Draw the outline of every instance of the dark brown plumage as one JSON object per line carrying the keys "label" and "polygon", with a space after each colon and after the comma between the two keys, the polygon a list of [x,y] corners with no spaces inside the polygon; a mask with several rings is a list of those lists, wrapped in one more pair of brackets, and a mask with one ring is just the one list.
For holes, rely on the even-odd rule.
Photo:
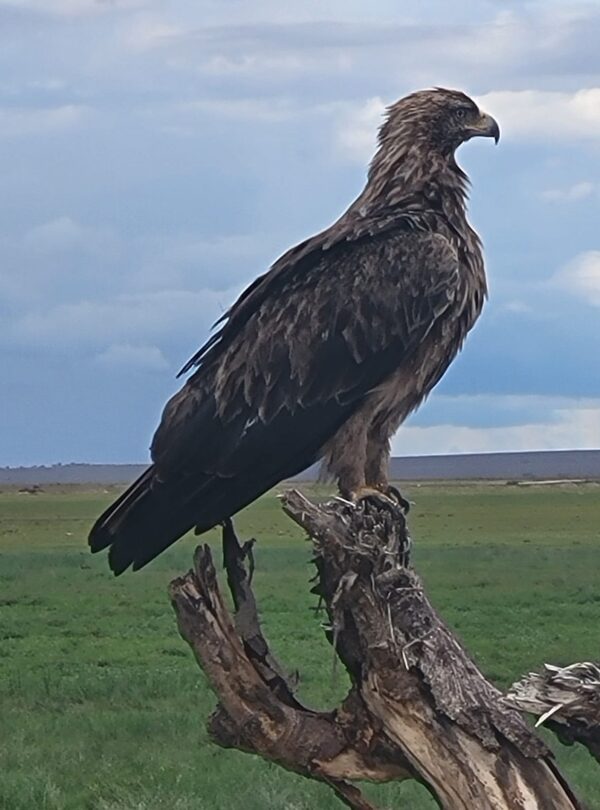
{"label": "dark brown plumage", "polygon": [[467,222],[465,208],[467,177],[455,162],[454,151],[464,141],[478,135],[499,138],[498,125],[461,92],[437,89],[415,93],[390,106],[364,191],[334,225],[288,251],[268,271],[249,286],[222,319],[222,326],[185,366],[182,372],[194,371],[183,387],[168,403],[152,443],[153,465],[97,520],[89,538],[93,552],[110,546],[109,563],[115,573],[142,567],[191,528],[201,532],[231,516],[280,481],[324,457],[344,497],[355,498],[366,486],[386,491],[390,436],[439,381],[480,313],[487,290],[479,239]]}

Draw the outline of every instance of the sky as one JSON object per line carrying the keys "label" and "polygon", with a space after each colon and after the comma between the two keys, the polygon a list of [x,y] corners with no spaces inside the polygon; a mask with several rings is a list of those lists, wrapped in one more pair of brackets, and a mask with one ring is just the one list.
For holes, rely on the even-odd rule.
{"label": "sky", "polygon": [[248,283],[290,246],[332,223],[362,189],[384,107],[412,90],[438,85],[463,89],[501,123],[500,146],[483,139],[462,145],[457,158],[471,177],[470,219],[483,238],[491,298],[462,353],[422,408],[402,427],[392,443],[396,455],[600,447],[600,3],[465,0],[288,2],[277,0],[0,0],[0,466],[81,462],[143,462],[165,401],[179,386],[174,374],[205,340],[214,321]]}

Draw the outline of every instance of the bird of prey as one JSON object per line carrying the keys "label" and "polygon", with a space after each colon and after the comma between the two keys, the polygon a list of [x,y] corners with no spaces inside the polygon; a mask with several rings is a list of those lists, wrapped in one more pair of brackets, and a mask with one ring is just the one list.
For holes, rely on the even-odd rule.
{"label": "bird of prey", "polygon": [[462,92],[438,88],[409,94],[388,108],[363,192],[332,226],[287,251],[243,292],[218,323],[220,327],[181,370],[192,374],[167,404],[151,445],[152,465],[98,519],[88,539],[93,552],[109,547],[109,564],[114,574],[141,568],[193,527],[198,534],[223,522],[278,483],[322,459],[337,481],[341,497],[355,501],[369,492],[390,493],[387,474],[391,436],[442,377],[480,313],[487,292],[480,240],[465,216],[468,178],[455,160],[455,149],[475,136],[499,138],[499,125]]}

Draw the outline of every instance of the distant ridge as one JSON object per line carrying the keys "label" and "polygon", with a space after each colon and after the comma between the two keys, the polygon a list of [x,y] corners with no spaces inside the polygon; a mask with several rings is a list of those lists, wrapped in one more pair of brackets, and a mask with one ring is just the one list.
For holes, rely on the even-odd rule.
{"label": "distant ridge", "polygon": [[[600,480],[600,450],[508,452],[398,457],[392,458],[390,464],[390,479],[395,480],[511,480],[587,479]],[[316,474],[315,468],[311,468],[297,478],[300,480],[313,480]]]}
{"label": "distant ridge", "polygon": [[[600,480],[600,450],[576,450],[572,451],[548,451],[397,457],[391,460],[390,477],[395,480],[512,480],[587,479]],[[19,467],[0,467],[0,485],[17,485],[26,486],[50,484],[85,484],[108,485],[129,483],[145,469],[146,465],[60,464],[49,466]],[[308,481],[316,479],[318,467],[311,467],[295,479]]]}
{"label": "distant ridge", "polygon": [[122,484],[128,483],[140,475],[147,465],[126,464],[120,465],[86,464],[71,463],[46,466],[16,467],[0,467],[0,485],[21,485],[26,486],[56,484],[97,484],[101,485]]}

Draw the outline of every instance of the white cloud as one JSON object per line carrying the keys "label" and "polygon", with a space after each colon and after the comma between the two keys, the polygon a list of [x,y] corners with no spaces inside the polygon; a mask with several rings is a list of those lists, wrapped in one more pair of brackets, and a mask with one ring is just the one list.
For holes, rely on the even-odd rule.
{"label": "white cloud", "polygon": [[346,157],[361,163],[365,163],[372,157],[375,151],[377,139],[377,134],[386,106],[382,99],[377,96],[369,99],[363,104],[354,107],[343,116],[337,128],[336,137],[337,146]]}
{"label": "white cloud", "polygon": [[[157,232],[137,236],[120,232],[111,226],[83,224],[69,215],[62,215],[28,229],[22,234],[0,234],[0,303],[4,311],[3,338],[25,343],[42,342],[48,346],[64,346],[63,332],[76,344],[93,345],[96,333],[100,347],[106,345],[113,322],[119,330],[119,340],[132,343],[145,342],[144,334],[130,329],[158,329],[165,313],[154,311],[163,304],[168,309],[176,304],[182,316],[195,307],[203,328],[214,321],[234,299],[235,293],[260,271],[264,271],[282,247],[277,233],[233,234],[203,238],[192,232]],[[193,326],[189,332],[179,331],[175,322],[172,333],[185,341],[204,338]],[[139,318],[138,325],[128,323],[127,313],[130,308],[134,319]],[[148,309],[148,325],[143,324],[144,306]],[[77,323],[81,323],[81,333],[77,334]],[[166,328],[160,333],[168,337]]]}
{"label": "white cloud", "polygon": [[591,87],[571,93],[540,90],[521,90],[517,91],[503,90],[493,91],[478,97],[480,106],[499,120],[503,135],[518,138],[532,138],[540,141],[569,139],[594,140],[600,141],[600,87]]}
{"label": "white cloud", "polygon": [[209,326],[221,312],[223,299],[227,304],[234,296],[229,292],[220,293],[212,291],[163,290],[146,293],[122,294],[110,300],[83,300],[73,303],[59,304],[53,307],[24,314],[5,329],[4,337],[23,345],[33,346],[41,350],[59,347],[95,347],[112,343],[135,344],[185,337],[192,343],[205,337]]}
{"label": "white cloud", "polygon": [[34,94],[38,95],[55,95],[67,89],[67,82],[63,79],[51,76],[42,76],[44,77],[12,79],[0,81],[0,94],[7,97],[16,98],[22,95]]}
{"label": "white cloud", "polygon": [[152,371],[160,371],[168,368],[169,364],[160,349],[155,346],[135,345],[127,344],[113,344],[103,351],[96,355],[96,361],[103,365],[113,367],[140,368]]}
{"label": "white cloud", "polygon": [[600,398],[594,397],[574,397],[567,395],[526,394],[498,394],[465,394],[453,395],[435,394],[435,400],[444,407],[458,405],[464,408],[498,408],[506,411],[535,410],[541,414],[562,411],[588,409],[600,409]]}
{"label": "white cloud", "polygon": [[[212,238],[202,238],[190,233],[183,233],[155,236],[146,236],[133,242],[133,251],[137,259],[136,266],[131,269],[128,278],[132,288],[138,290],[163,290],[167,284],[170,288],[195,289],[200,279],[203,287],[215,291],[234,286],[235,282],[251,281],[252,267],[264,272],[271,258],[270,247],[274,241],[272,235],[259,232],[251,235],[233,233],[226,236],[216,236]],[[227,288],[221,295],[228,295]],[[274,245],[271,251],[277,251]]]}
{"label": "white cloud", "polygon": [[69,248],[75,245],[79,246],[85,237],[85,229],[68,216],[63,216],[33,228],[26,234],[26,241],[35,246],[51,250]]}
{"label": "white cloud", "polygon": [[539,194],[541,198],[549,202],[573,202],[588,198],[596,192],[596,187],[592,182],[583,181],[564,188],[546,189]]}
{"label": "white cloud", "polygon": [[147,4],[147,0],[0,0],[0,7],[26,9],[63,16],[78,16],[103,13],[118,10],[118,11],[138,8]]}
{"label": "white cloud", "polygon": [[[98,298],[123,287],[124,276],[117,271],[128,259],[128,245],[113,228],[98,224],[93,226],[81,224],[68,215],[62,215],[26,229],[24,233],[0,233],[0,298],[5,309],[16,319],[41,307],[44,311],[51,310],[57,302],[78,301],[92,290]],[[5,335],[10,330],[6,323]]]}
{"label": "white cloud", "polygon": [[14,137],[32,135],[42,135],[52,132],[70,129],[80,124],[89,113],[89,108],[83,105],[70,104],[60,106],[43,108],[5,107],[0,107],[0,137]]}
{"label": "white cloud", "polygon": [[506,303],[503,307],[503,309],[509,312],[516,314],[521,314],[526,315],[531,313],[532,309],[531,305],[520,299],[512,299]]}
{"label": "white cloud", "polygon": [[181,27],[165,20],[154,16],[139,15],[129,24],[120,37],[122,43],[130,50],[141,52],[168,45],[173,38],[182,35],[183,31]]}
{"label": "white cloud", "polygon": [[422,427],[408,425],[400,428],[393,441],[393,453],[399,455],[440,454],[457,453],[571,449],[593,449],[598,447],[600,432],[600,404],[586,406],[550,408],[546,413],[542,407],[539,421],[496,427],[473,427],[444,424]]}
{"label": "white cloud", "polygon": [[552,278],[551,285],[559,288],[595,306],[600,306],[600,251],[593,250],[579,254]]}
{"label": "white cloud", "polygon": [[287,54],[236,54],[232,55],[222,54],[212,56],[208,55],[198,63],[188,61],[179,56],[173,56],[169,63],[175,67],[188,67],[193,64],[199,73],[216,77],[241,77],[264,74],[272,72],[279,76],[301,74],[316,70],[316,66],[308,64],[302,59],[301,55]]}
{"label": "white cloud", "polygon": [[87,227],[77,222],[68,216],[64,215],[32,228],[25,235],[25,244],[39,252],[52,253],[74,250],[83,250],[95,252],[104,251],[114,248],[118,240],[115,233],[109,229],[100,227]]}
{"label": "white cloud", "polygon": [[303,111],[302,107],[283,98],[261,99],[252,98],[234,99],[212,99],[208,98],[185,102],[179,105],[178,109],[184,113],[201,113],[220,118],[249,119],[257,121],[274,122],[286,120],[300,115]]}
{"label": "white cloud", "polygon": [[369,78],[379,82],[370,84],[371,88],[395,85],[406,88],[445,83],[463,86],[475,83],[490,87],[490,79],[506,81],[507,76],[516,89],[533,77],[547,84],[558,77],[560,90],[576,76],[588,75],[585,62],[594,59],[599,19],[593,6],[571,9],[562,4],[541,4],[533,9],[530,3],[522,3],[518,9],[497,11],[499,4],[464,1],[431,8],[431,4],[412,4],[409,12],[403,4],[390,5],[386,13],[376,4],[368,10],[348,2],[333,10],[331,2],[327,4],[327,20],[318,8],[310,9],[309,4],[277,4],[265,1],[252,4],[252,13],[238,3],[234,10],[227,4],[214,4],[210,14],[202,13],[202,3],[196,13],[179,14],[181,31],[168,58],[168,66],[216,77],[238,77],[241,82],[253,78],[263,86],[317,74],[330,79],[322,85],[335,88],[333,77],[355,76],[359,85]]}

